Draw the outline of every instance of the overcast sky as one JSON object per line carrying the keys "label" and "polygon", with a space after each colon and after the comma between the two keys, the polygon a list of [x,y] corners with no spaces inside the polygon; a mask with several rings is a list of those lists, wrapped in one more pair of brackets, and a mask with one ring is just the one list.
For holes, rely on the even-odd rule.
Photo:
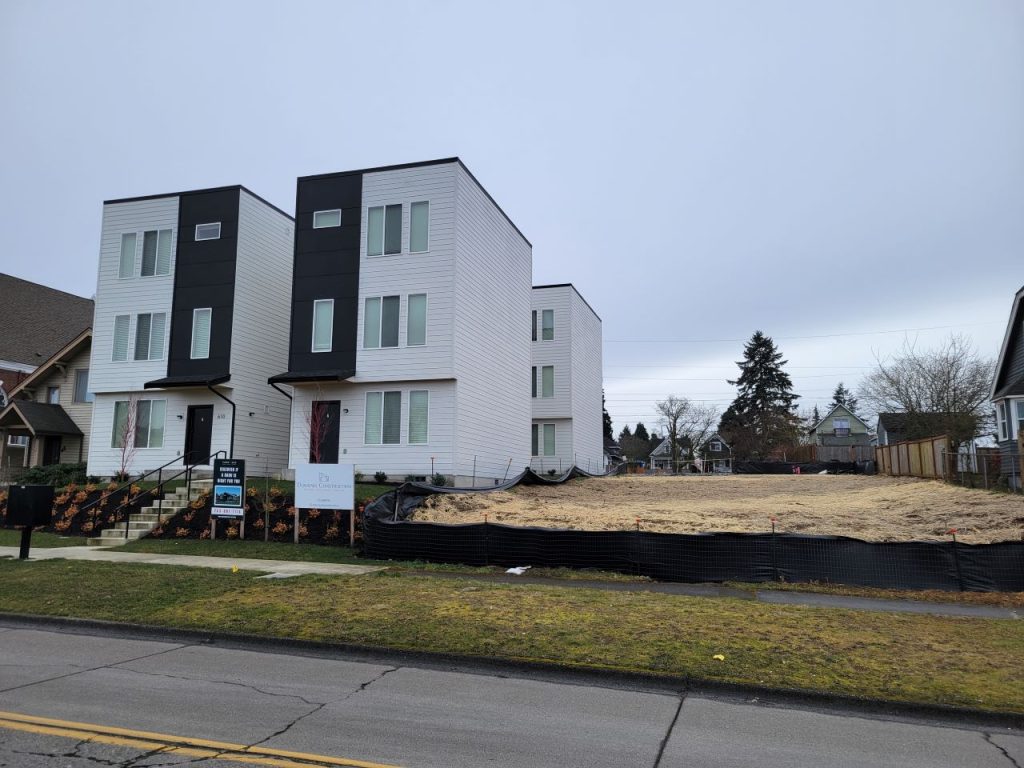
{"label": "overcast sky", "polygon": [[743,343],[757,328],[776,338],[804,407],[826,404],[838,380],[854,387],[873,362],[910,338],[930,347],[953,329],[971,337],[983,355],[997,355],[1014,292],[1024,284],[1024,6],[1019,0],[892,0],[621,3],[341,2],[59,2],[4,0],[0,5],[0,270],[88,297],[94,293],[103,199],[241,183],[292,212],[296,176],[459,155],[532,242],[534,283],[573,282],[603,319],[605,388],[616,434],[625,423],[652,423],[653,401],[671,393],[727,406]]}

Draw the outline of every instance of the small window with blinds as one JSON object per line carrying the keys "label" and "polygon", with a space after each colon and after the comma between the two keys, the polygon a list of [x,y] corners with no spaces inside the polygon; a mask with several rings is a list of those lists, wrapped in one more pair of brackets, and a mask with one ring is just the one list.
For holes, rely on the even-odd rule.
{"label": "small window with blinds", "polygon": [[407,346],[418,346],[426,344],[426,324],[427,302],[426,294],[410,294],[408,297]]}
{"label": "small window with blinds", "polygon": [[212,308],[196,308],[193,313],[191,359],[208,359],[210,354],[210,348],[212,313]]}
{"label": "small window with blinds", "polygon": [[114,320],[112,362],[128,361],[128,356],[130,333],[130,315],[117,315]]}
{"label": "small window with blinds", "polygon": [[365,300],[364,311],[364,348],[368,349],[398,347],[399,326],[400,296],[385,296],[383,297],[370,297]]}
{"label": "small window with blinds", "polygon": [[367,256],[373,256],[402,253],[402,204],[396,204],[392,205],[369,207],[367,217]]}
{"label": "small window with blinds", "polygon": [[140,274],[144,277],[167,275],[170,273],[171,241],[172,230],[168,229],[143,232],[143,245],[142,262]]}
{"label": "small window with blinds", "polygon": [[137,233],[124,233],[121,237],[121,246],[119,264],[119,278],[129,278],[134,277],[135,273],[136,254],[137,244]]}
{"label": "small window with blinds", "polygon": [[390,444],[401,444],[401,391],[390,391],[388,392],[368,392],[366,396],[366,410],[364,430],[364,442],[369,445]]}
{"label": "small window with blinds", "polygon": [[410,209],[410,236],[409,248],[410,252],[428,252],[429,218],[429,201],[412,202]]}
{"label": "small window with blinds", "polygon": [[409,402],[409,413],[408,440],[409,444],[426,444],[428,440],[428,414],[429,394],[427,390],[417,391],[410,391]]}
{"label": "small window with blinds", "polygon": [[221,238],[221,222],[213,222],[211,223],[197,224],[195,228],[195,241],[216,240]]}
{"label": "small window with blinds", "polygon": [[135,361],[146,360],[158,360],[163,358],[166,317],[165,313],[144,313],[136,316],[136,324],[134,357]]}

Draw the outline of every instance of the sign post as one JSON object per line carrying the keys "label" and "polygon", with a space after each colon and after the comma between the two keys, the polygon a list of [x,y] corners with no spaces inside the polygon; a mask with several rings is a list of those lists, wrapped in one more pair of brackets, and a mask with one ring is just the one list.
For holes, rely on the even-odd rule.
{"label": "sign post", "polygon": [[240,459],[219,459],[214,459],[213,505],[211,509],[212,525],[215,525],[217,518],[234,518],[240,520],[240,537],[244,538],[245,461]]}
{"label": "sign post", "polygon": [[[354,546],[354,464],[302,464],[295,467],[295,509],[312,508],[324,510],[350,510],[350,546]],[[296,519],[296,532],[299,526]]]}

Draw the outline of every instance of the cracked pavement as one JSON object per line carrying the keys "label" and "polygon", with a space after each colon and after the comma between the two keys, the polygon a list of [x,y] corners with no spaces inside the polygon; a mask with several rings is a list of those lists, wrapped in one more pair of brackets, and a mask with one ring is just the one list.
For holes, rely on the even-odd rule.
{"label": "cracked pavement", "polygon": [[0,726],[0,768],[111,766],[126,768],[240,765],[230,746],[295,751],[411,768],[501,766],[609,766],[758,766],[858,766],[1024,768],[1024,732],[827,711],[660,690],[494,673],[445,665],[422,666],[325,653],[119,637],[116,630],[89,630],[6,622],[0,628],[0,711],[224,743],[201,754],[183,754],[158,743],[107,743]]}

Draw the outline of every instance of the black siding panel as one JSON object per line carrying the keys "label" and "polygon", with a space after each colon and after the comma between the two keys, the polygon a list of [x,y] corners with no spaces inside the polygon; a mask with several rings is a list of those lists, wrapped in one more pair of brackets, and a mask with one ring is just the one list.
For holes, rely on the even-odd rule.
{"label": "black siding panel", "polygon": [[[168,376],[215,375],[229,372],[232,329],[239,208],[239,188],[184,194],[180,198],[174,294],[168,364]],[[191,360],[193,309],[212,307],[210,355],[207,359]],[[217,240],[195,241],[195,225],[221,221],[221,237]]]}
{"label": "black siding panel", "polygon": [[[293,277],[289,371],[354,370],[356,361],[356,327],[358,316],[359,258],[361,238],[362,173],[312,179],[299,179],[297,192],[295,255]],[[333,348],[331,352],[315,353],[311,351],[313,301],[322,299],[334,299]],[[342,213],[342,227],[312,229],[313,211],[340,209]]]}

